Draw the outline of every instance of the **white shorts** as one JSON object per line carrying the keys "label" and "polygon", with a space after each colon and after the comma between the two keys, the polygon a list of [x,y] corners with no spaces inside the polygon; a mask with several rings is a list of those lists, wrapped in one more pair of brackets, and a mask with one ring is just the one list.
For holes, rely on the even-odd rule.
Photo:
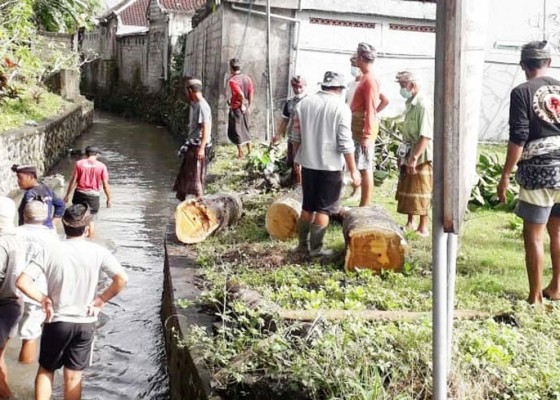
{"label": "white shorts", "polygon": [[32,303],[24,302],[23,312],[21,318],[19,322],[19,335],[22,340],[34,340],[40,337],[42,333],[42,326],[45,319],[45,314],[42,309],[40,305]]}

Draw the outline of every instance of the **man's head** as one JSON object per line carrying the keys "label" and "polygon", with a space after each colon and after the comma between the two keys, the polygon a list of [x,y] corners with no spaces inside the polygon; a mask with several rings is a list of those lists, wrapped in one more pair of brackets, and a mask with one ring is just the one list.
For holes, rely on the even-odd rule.
{"label": "man's head", "polygon": [[238,58],[233,58],[229,60],[230,71],[233,73],[234,72],[239,72],[241,69],[241,64]]}
{"label": "man's head", "polygon": [[16,173],[18,186],[23,190],[26,190],[37,185],[37,171],[35,165],[20,165],[14,164],[11,168],[12,171]]}
{"label": "man's head", "polygon": [[15,228],[15,223],[14,221],[17,210],[16,211],[16,206],[13,200],[9,198],[4,196],[0,196],[0,232],[13,231]]}
{"label": "man's head", "polygon": [[91,219],[91,215],[89,207],[86,205],[81,204],[77,204],[69,207],[65,210],[62,220],[66,236],[70,238],[83,236],[86,232],[87,227]]}
{"label": "man's head", "polygon": [[49,214],[49,210],[47,204],[39,200],[34,200],[29,202],[25,205],[24,212],[24,224],[43,224],[47,221]]}
{"label": "man's head", "polygon": [[87,157],[94,156],[101,154],[101,150],[97,147],[93,145],[92,145],[85,147],[85,153]]}
{"label": "man's head", "polygon": [[551,62],[550,45],[548,45],[547,41],[533,41],[526,44],[522,47],[520,64],[528,79],[536,72],[550,67]]}
{"label": "man's head", "polygon": [[327,71],[324,75],[323,81],[321,84],[321,89],[325,91],[329,91],[334,92],[341,93],[346,86],[344,80],[344,76],[336,72],[331,71]]}
{"label": "man's head", "polygon": [[369,68],[369,65],[373,63],[377,55],[376,49],[371,45],[367,43],[362,42],[358,44],[356,58],[356,66],[360,68],[363,72],[367,68]]}
{"label": "man's head", "polygon": [[412,72],[408,71],[402,71],[397,73],[395,80],[399,84],[401,89],[400,92],[402,96],[406,99],[413,97],[417,94],[418,90],[418,86],[417,81],[415,76]]}
{"label": "man's head", "polygon": [[306,90],[307,81],[301,76],[300,75],[296,75],[291,78],[291,79],[290,83],[293,91],[296,96],[300,96],[304,94]]}
{"label": "man's head", "polygon": [[196,102],[202,95],[202,83],[200,80],[196,79],[191,79],[186,83],[187,94],[191,102]]}

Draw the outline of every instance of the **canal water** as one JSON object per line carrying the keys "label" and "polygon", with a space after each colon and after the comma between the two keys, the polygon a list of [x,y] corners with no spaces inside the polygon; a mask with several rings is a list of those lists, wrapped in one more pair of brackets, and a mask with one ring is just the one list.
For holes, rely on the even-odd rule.
{"label": "canal water", "polygon": [[[150,399],[161,400],[169,398],[163,333],[160,314],[163,279],[163,244],[164,230],[173,207],[177,202],[171,189],[179,164],[177,155],[178,143],[162,128],[133,122],[97,112],[92,128],[74,143],[73,149],[83,149],[88,145],[94,144],[102,149],[103,153],[99,159],[108,166],[112,196],[112,208],[106,208],[103,200],[96,226],[97,241],[110,248],[129,274],[129,286],[105,307],[95,341],[92,366],[85,373],[84,380],[83,399],[94,400]],[[25,400],[33,398],[33,381],[37,366],[20,366],[16,361],[19,344],[17,339],[12,341],[7,357],[11,384],[16,399]],[[76,157],[67,156],[50,172],[63,174],[68,183]],[[54,399],[62,399],[62,376],[59,372],[55,377]]]}

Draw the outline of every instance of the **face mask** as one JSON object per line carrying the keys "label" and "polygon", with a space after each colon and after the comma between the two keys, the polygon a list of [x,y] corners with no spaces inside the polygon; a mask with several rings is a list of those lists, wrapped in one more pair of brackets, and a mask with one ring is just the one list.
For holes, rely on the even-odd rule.
{"label": "face mask", "polygon": [[400,91],[401,96],[406,99],[408,99],[412,97],[412,93],[408,90],[405,88],[401,88]]}
{"label": "face mask", "polygon": [[361,70],[357,67],[352,66],[351,69],[351,74],[353,77],[357,77],[359,75],[360,71]]}
{"label": "face mask", "polygon": [[305,95],[305,93],[297,93],[299,94],[295,94],[295,97],[299,99],[303,98]]}

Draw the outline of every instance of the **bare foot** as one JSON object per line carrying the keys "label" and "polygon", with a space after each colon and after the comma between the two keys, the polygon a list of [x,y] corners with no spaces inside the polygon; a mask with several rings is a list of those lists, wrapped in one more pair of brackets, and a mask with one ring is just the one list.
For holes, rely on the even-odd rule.
{"label": "bare foot", "polygon": [[416,230],[416,232],[419,236],[424,237],[428,237],[430,234],[428,230]]}
{"label": "bare foot", "polygon": [[542,292],[540,293],[535,294],[537,295],[529,295],[528,299],[527,297],[527,302],[532,305],[538,306],[542,306],[543,302],[543,296]]}
{"label": "bare foot", "polygon": [[244,158],[243,157],[243,153],[238,153],[238,154],[237,158],[240,159]]}
{"label": "bare foot", "polygon": [[542,297],[549,300],[555,301],[560,300],[560,291],[558,290],[551,289],[550,286],[547,286],[542,292]]}

